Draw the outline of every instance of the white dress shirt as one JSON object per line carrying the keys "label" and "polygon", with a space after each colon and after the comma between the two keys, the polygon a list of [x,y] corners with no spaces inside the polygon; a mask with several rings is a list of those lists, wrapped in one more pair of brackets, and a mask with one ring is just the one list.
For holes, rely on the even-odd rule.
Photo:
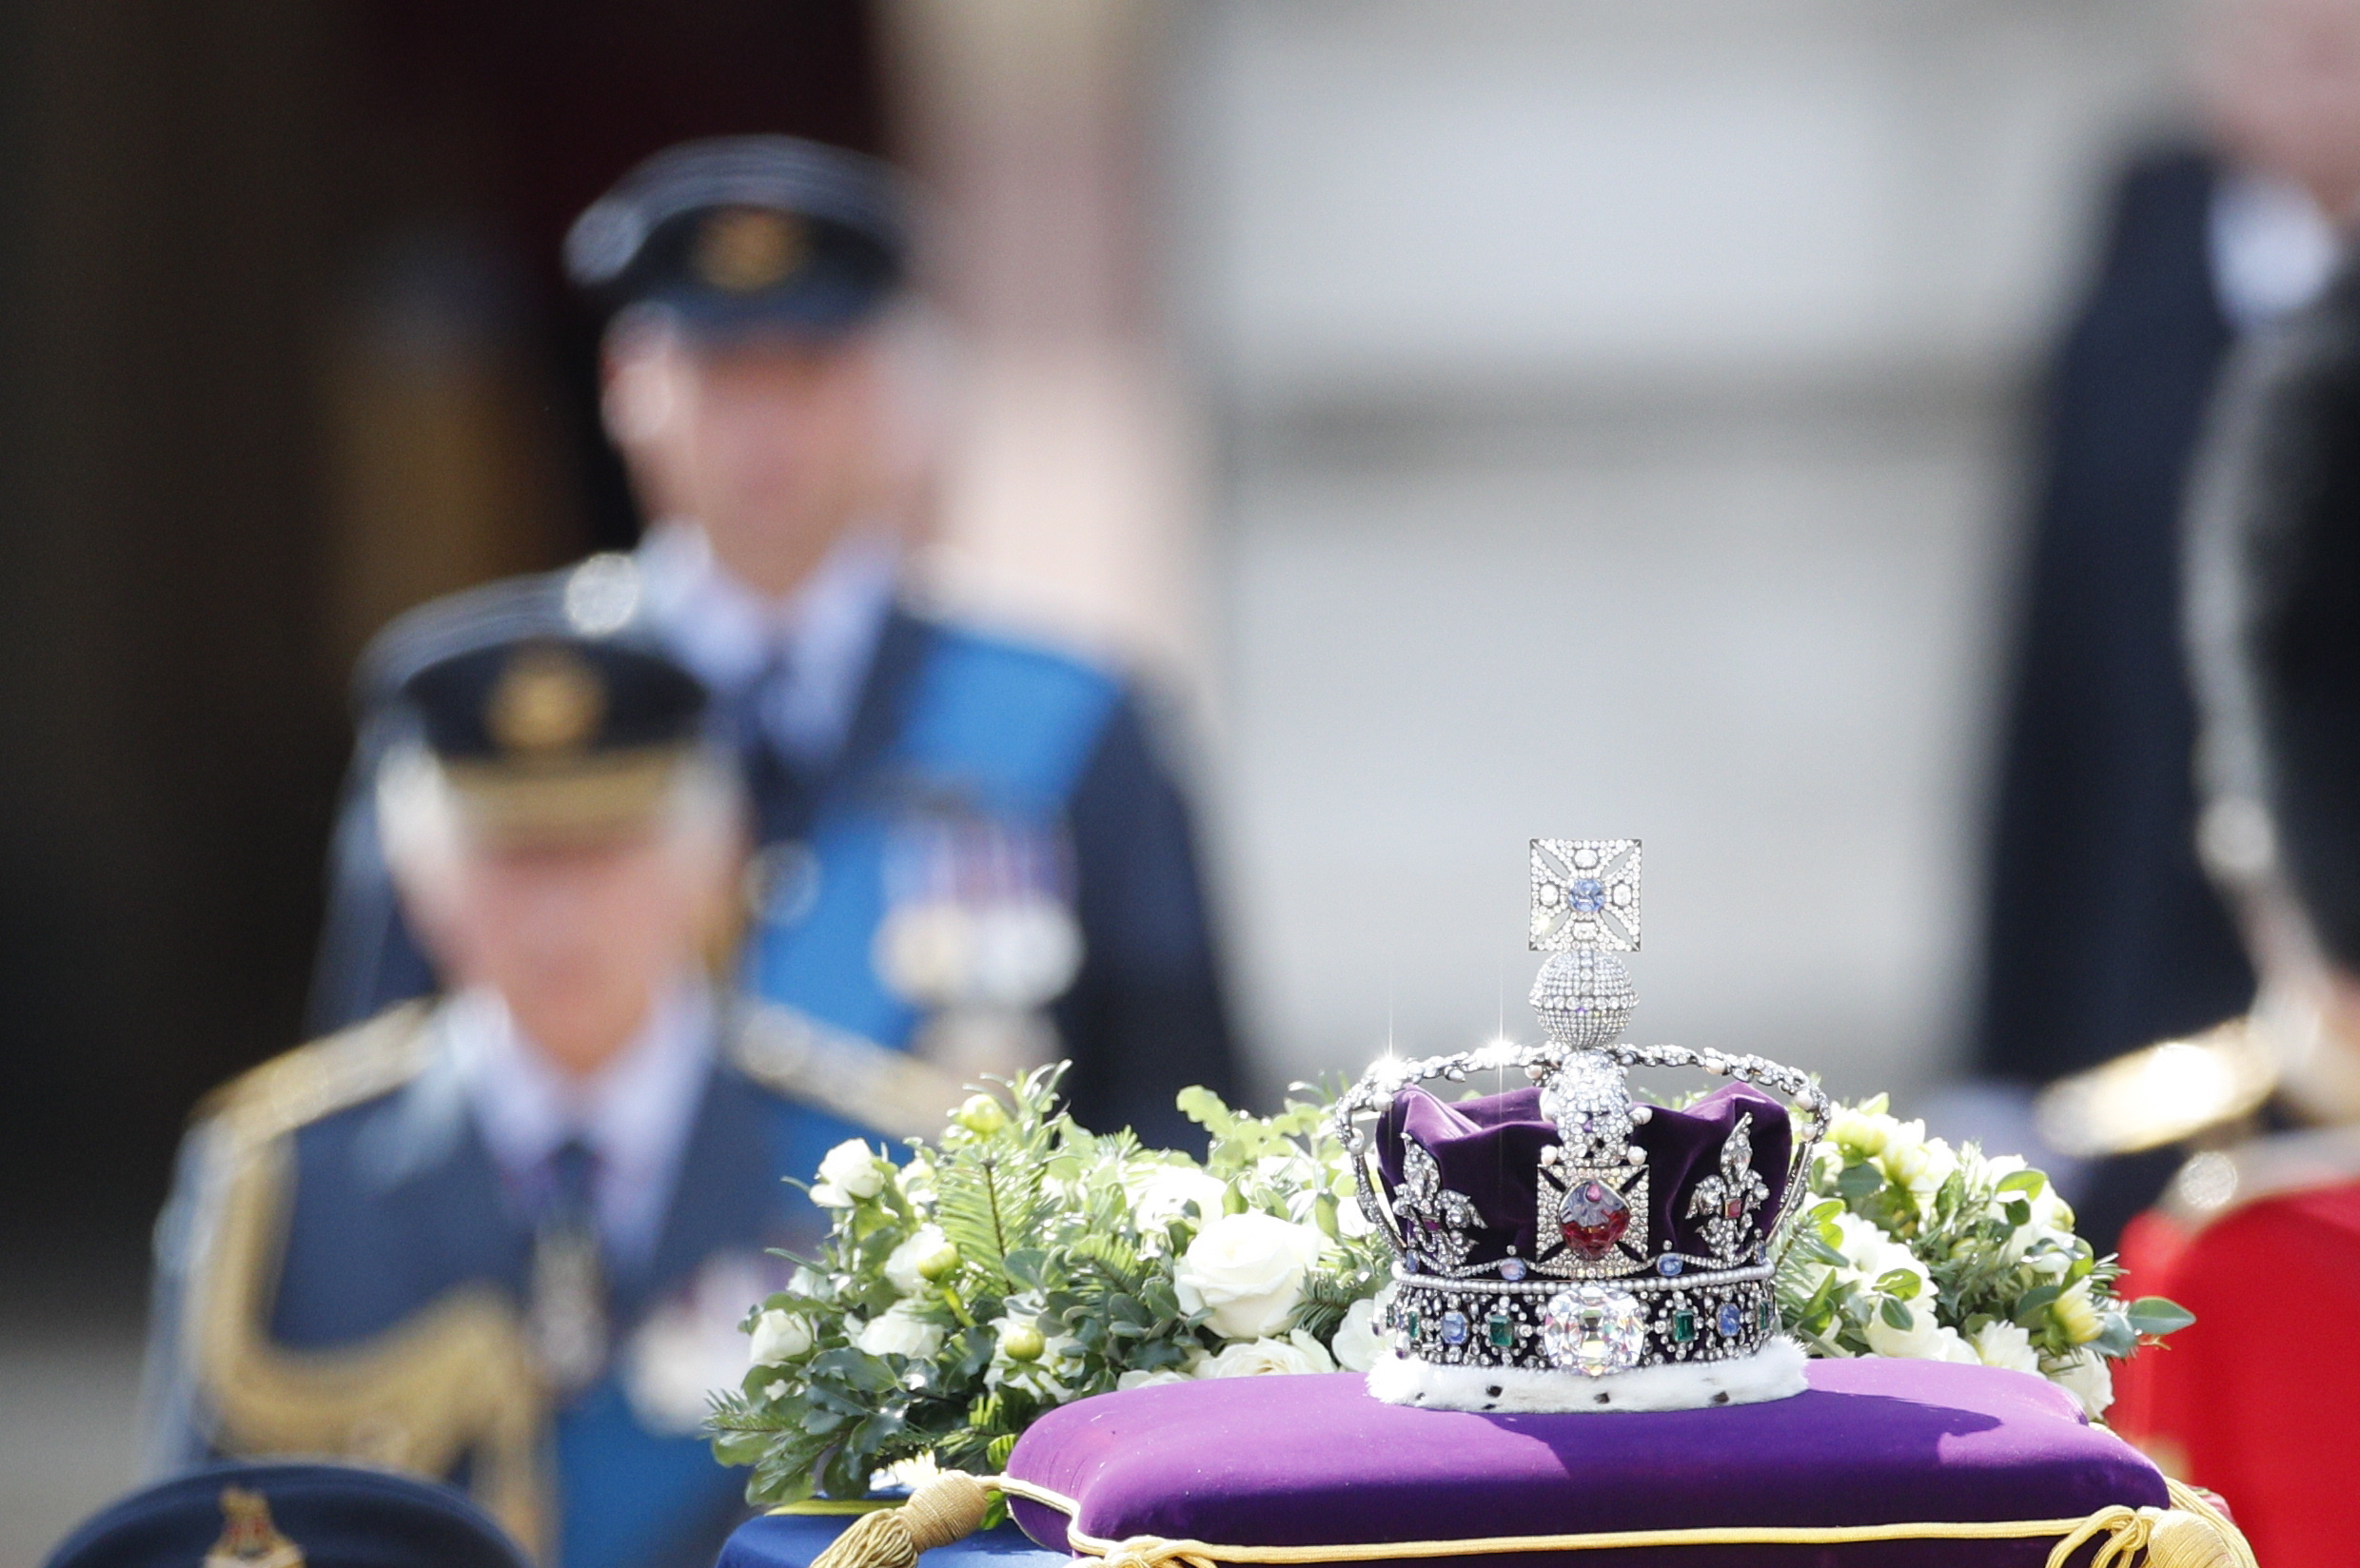
{"label": "white dress shirt", "polygon": [[581,1081],[560,1070],[519,1032],[503,1001],[489,990],[474,989],[453,997],[442,1011],[444,1039],[474,1119],[492,1157],[512,1186],[529,1191],[541,1180],[552,1155],[570,1139],[580,1139],[598,1157],[593,1196],[602,1242],[612,1259],[639,1263],[652,1255],[674,1188],[714,1055],[715,1011],[712,996],[701,984],[682,983],[661,995],[637,1037],[595,1076]]}
{"label": "white dress shirt", "polygon": [[2306,191],[2290,182],[2256,174],[2230,171],[2216,183],[2208,217],[2208,250],[2217,296],[2232,327],[2242,332],[2308,304],[2326,288],[2340,256],[2340,238],[2333,225]]}
{"label": "white dress shirt", "polygon": [[648,616],[675,653],[713,692],[718,706],[728,709],[777,659],[784,672],[765,699],[760,718],[771,741],[794,761],[821,765],[835,756],[853,722],[878,637],[894,601],[901,564],[900,545],[886,532],[855,530],[838,539],[796,592],[780,601],[764,598],[728,574],[717,560],[702,530],[678,519],[653,528],[638,553]]}

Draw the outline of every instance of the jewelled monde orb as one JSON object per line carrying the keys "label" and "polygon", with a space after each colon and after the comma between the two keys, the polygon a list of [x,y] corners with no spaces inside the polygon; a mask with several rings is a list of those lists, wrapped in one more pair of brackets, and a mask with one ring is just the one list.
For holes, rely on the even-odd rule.
{"label": "jewelled monde orb", "polygon": [[1592,1283],[1552,1295],[1541,1313],[1543,1348],[1552,1364],[1595,1377],[1626,1370],[1638,1364],[1644,1345],[1645,1313],[1637,1299],[1629,1293]]}
{"label": "jewelled monde orb", "polygon": [[1580,1182],[1565,1193],[1559,1209],[1560,1229],[1567,1246],[1585,1262],[1598,1262],[1605,1257],[1627,1231],[1631,1218],[1628,1203],[1618,1193],[1599,1181]]}

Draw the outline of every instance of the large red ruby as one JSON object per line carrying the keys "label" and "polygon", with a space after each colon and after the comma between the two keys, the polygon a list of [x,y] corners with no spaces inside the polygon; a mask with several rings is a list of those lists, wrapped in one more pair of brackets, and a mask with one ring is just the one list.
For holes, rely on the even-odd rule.
{"label": "large red ruby", "polygon": [[1560,1208],[1561,1230],[1566,1245],[1584,1261],[1595,1262],[1606,1256],[1628,1229],[1630,1218],[1629,1205],[1620,1194],[1597,1181],[1580,1184],[1565,1193]]}

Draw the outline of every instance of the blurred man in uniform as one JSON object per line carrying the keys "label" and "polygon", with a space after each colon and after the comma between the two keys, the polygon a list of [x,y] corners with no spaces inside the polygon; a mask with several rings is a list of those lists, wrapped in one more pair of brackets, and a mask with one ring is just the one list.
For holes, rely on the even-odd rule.
{"label": "blurred man in uniform", "polygon": [[[1977,1068],[2022,1092],[2159,1038],[2194,1031],[2244,1009],[2254,984],[2232,921],[2199,862],[2197,801],[2191,773],[2196,728],[2179,637],[2179,529],[2187,474],[2220,365],[2237,339],[2313,299],[2334,265],[2337,226],[2360,196],[2360,0],[2212,0],[2200,13],[2191,66],[2207,145],[2157,148],[2135,162],[2121,181],[2096,277],[2052,364],[2040,432],[2042,456],[1991,857]],[[2130,1161],[2101,1166],[2075,1199],[2086,1229],[2105,1246],[2170,1172],[2168,1164]]]}
{"label": "blurred man in uniform", "polygon": [[2250,1014],[2196,1037],[2154,1047],[2057,1086],[2043,1107],[2051,1125],[2098,1152],[2193,1145],[2159,1208],[2134,1221],[2122,1245],[2130,1287],[2169,1297],[2195,1313],[2194,1324],[2127,1364],[2113,1421],[2172,1470],[2227,1498],[2260,1559],[2275,1568],[2321,1568],[2351,1561],[2352,1410],[2360,1405],[2360,1353],[2340,1329],[2360,1315],[2360,273],[2345,271],[2321,304],[2253,345],[2229,384],[2193,505],[2190,616],[2204,729],[2208,818],[2220,823],[2218,853],[2262,986]]}
{"label": "blurred man in uniform", "polygon": [[[571,276],[614,310],[606,341],[606,421],[654,524],[639,550],[487,592],[481,604],[532,604],[589,633],[666,649],[714,691],[716,729],[741,762],[759,845],[742,966],[748,989],[822,1028],[845,1030],[967,1076],[1068,1056],[1071,1107],[1092,1127],[1132,1126],[1152,1144],[1193,1139],[1172,1098],[1192,1082],[1234,1091],[1230,1046],[1187,813],[1125,682],[1084,662],[929,617],[905,600],[906,518],[923,473],[913,432],[906,218],[891,174],[867,159],[782,137],[689,143],[650,159],[581,216],[566,245]],[[321,1028],[339,1026],[430,988],[429,966],[389,892],[366,784],[384,742],[369,718],[338,842],[315,1014]],[[384,704],[382,660],[361,692],[364,715]]]}
{"label": "blurred man in uniform", "polygon": [[816,1212],[782,1177],[809,1178],[834,1142],[933,1131],[962,1091],[902,1053],[743,1001],[707,976],[736,922],[745,821],[738,760],[706,739],[704,690],[678,664],[620,637],[583,637],[559,614],[514,595],[414,619],[379,652],[390,696],[380,715],[370,817],[405,916],[447,988],[253,1069],[202,1107],[160,1230],[150,1372],[152,1467],[165,1472],[216,1457],[329,1454],[464,1481],[517,1535],[563,1568],[703,1567],[742,1511],[738,1480],[714,1464],[698,1433],[709,1391],[745,1373],[741,1315],[783,1268],[764,1249],[815,1242]]}

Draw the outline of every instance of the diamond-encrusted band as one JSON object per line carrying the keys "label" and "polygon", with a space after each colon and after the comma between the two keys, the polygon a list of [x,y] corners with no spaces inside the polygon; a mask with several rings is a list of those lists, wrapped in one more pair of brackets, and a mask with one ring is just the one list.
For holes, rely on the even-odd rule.
{"label": "diamond-encrusted band", "polygon": [[1756,1353],[1780,1325],[1767,1266],[1708,1276],[1667,1278],[1643,1276],[1612,1282],[1430,1280],[1397,1272],[1377,1324],[1399,1354],[1436,1364],[1573,1371],[1596,1378],[1642,1365],[1739,1359]]}

